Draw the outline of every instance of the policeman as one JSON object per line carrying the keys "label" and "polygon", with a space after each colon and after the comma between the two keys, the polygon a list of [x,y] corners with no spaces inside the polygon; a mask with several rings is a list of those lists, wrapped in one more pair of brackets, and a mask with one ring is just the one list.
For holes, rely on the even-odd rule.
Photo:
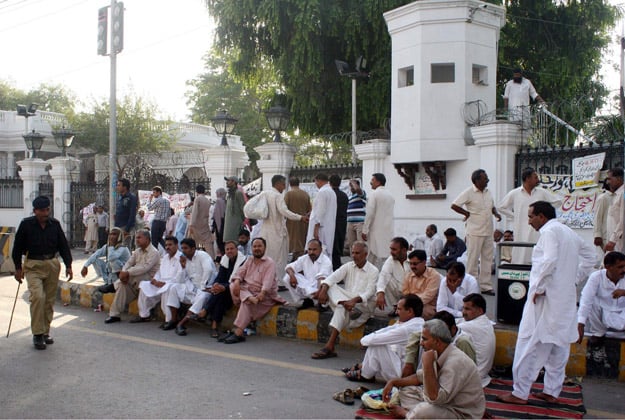
{"label": "policeman", "polygon": [[[73,279],[72,265],[72,257],[68,243],[59,221],[50,216],[50,201],[48,197],[40,196],[33,200],[33,208],[34,216],[28,217],[22,220],[16,233],[12,256],[16,268],[15,278],[20,284],[25,276],[30,294],[31,330],[33,334],[33,343],[36,349],[45,350],[47,344],[55,343],[50,334],[50,325],[53,318],[53,307],[56,296],[57,286],[60,270],[60,263],[57,257],[59,253],[66,267],[66,275],[69,282]],[[26,256],[22,264],[22,255]]]}

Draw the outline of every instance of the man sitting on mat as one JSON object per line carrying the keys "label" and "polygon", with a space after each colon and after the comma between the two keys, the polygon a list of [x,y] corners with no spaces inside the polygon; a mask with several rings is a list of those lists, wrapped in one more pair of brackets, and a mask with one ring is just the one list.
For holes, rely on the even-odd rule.
{"label": "man sitting on mat", "polygon": [[[358,241],[353,243],[351,253],[353,261],[344,264],[324,280],[321,284],[318,295],[318,300],[321,305],[328,303],[334,312],[330,324],[330,336],[325,346],[319,351],[312,354],[312,359],[325,359],[338,356],[335,350],[335,344],[340,332],[347,328],[355,328],[365,323],[373,314],[375,303],[375,292],[379,271],[375,266],[367,261],[368,249],[366,243]],[[339,281],[344,281],[344,287],[338,285]]]}

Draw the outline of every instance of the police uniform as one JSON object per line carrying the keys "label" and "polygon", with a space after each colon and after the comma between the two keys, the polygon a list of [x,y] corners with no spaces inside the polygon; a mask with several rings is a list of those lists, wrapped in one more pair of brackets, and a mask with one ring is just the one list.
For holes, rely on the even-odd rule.
{"label": "police uniform", "polygon": [[[12,255],[16,270],[16,278],[21,284],[20,269],[26,279],[30,295],[31,328],[34,344],[37,349],[45,349],[46,344],[52,344],[54,340],[49,336],[50,326],[53,317],[53,308],[56,297],[57,286],[60,270],[60,263],[57,257],[61,256],[69,274],[71,274],[72,257],[68,243],[59,221],[49,216],[43,227],[35,216],[31,216],[22,220],[18,228],[15,238]],[[50,201],[47,197],[39,196],[33,202],[34,210],[50,208]],[[26,256],[22,263],[22,255]]]}

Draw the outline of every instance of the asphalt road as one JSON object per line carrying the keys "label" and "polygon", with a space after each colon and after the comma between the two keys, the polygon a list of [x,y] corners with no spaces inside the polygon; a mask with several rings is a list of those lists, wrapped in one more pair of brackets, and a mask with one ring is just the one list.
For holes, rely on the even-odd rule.
{"label": "asphalt road", "polygon": [[[138,324],[121,323],[109,325],[103,323],[106,314],[78,307],[57,304],[52,333],[56,343],[43,352],[33,349],[25,283],[20,290],[10,336],[5,338],[17,284],[11,277],[2,275],[0,282],[0,418],[353,418],[355,406],[345,406],[331,399],[334,392],[360,385],[346,381],[339,369],[351,365],[363,355],[363,351],[338,347],[339,357],[323,361],[312,360],[309,355],[322,346],[318,344],[272,337],[252,336],[244,343],[225,345],[209,337],[207,328],[190,325],[189,336],[183,337],[157,329],[158,323]],[[583,383],[585,402],[590,418],[625,418],[625,385],[616,381],[585,378]]]}

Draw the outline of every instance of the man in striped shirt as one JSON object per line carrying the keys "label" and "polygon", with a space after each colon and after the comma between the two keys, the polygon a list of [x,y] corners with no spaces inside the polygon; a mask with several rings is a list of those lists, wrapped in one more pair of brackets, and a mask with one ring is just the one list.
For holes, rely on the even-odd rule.
{"label": "man in striped shirt", "polygon": [[350,250],[352,244],[356,241],[363,241],[362,234],[362,230],[366,212],[366,193],[361,188],[360,181],[356,179],[352,179],[349,184],[352,195],[349,198],[347,213],[347,228],[346,245]]}
{"label": "man in striped shirt", "polygon": [[165,250],[165,242],[163,238],[166,228],[167,221],[171,213],[169,200],[162,196],[162,188],[159,186],[154,186],[147,207],[149,211],[154,211],[154,218],[151,227],[151,243],[157,250],[160,243]]}

